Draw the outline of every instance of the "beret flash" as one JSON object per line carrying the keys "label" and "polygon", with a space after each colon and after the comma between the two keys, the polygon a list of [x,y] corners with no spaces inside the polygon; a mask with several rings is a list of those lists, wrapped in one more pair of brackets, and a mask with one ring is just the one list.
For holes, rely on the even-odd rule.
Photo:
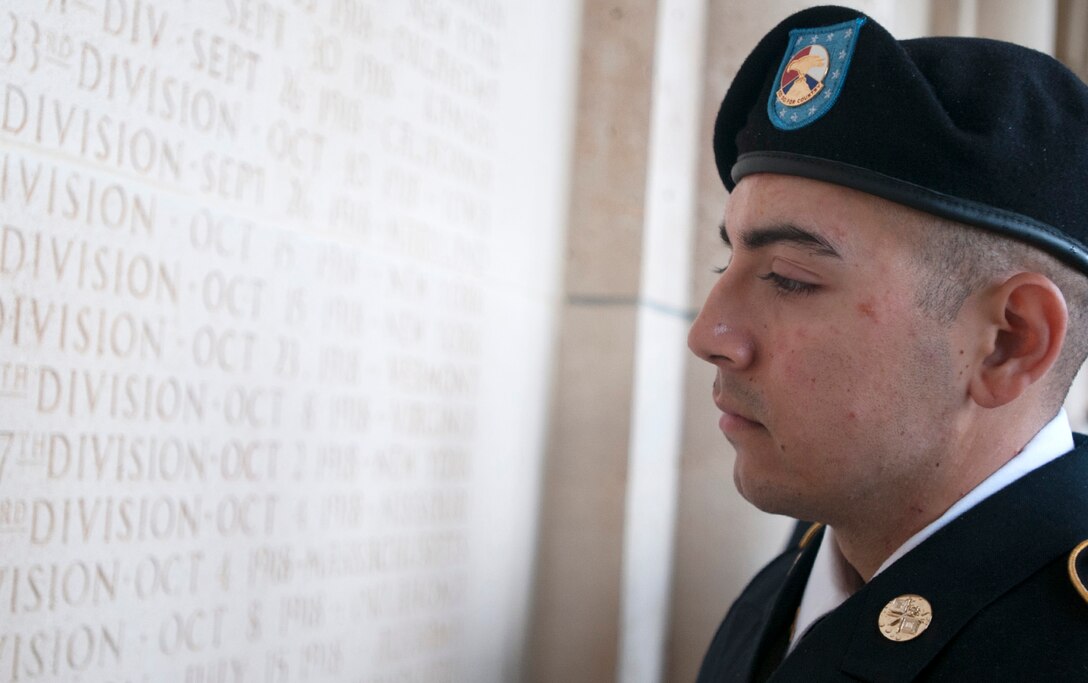
{"label": "beret flash", "polygon": [[974,38],[940,37],[898,41],[869,16],[842,7],[816,7],[792,15],[767,34],[745,60],[722,102],[714,130],[714,153],[719,174],[729,192],[745,175],[766,172],[807,177],[857,189],[932,214],[999,233],[1034,245],[1088,275],[1088,86],[1056,60],[1040,52],[1005,42]]}

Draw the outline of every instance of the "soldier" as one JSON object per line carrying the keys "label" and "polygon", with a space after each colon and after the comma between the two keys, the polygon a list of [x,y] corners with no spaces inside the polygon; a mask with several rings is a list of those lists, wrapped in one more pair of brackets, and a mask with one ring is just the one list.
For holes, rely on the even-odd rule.
{"label": "soldier", "polygon": [[1012,44],[981,39],[937,38],[897,41],[873,20],[853,10],[825,6],[796,13],[770,32],[746,59],[721,105],[713,143],[718,171],[731,195],[720,233],[731,254],[690,332],[689,347],[716,368],[712,397],[722,414],[718,425],[735,450],[734,480],[742,496],[764,511],[815,521],[806,536],[758,573],[729,611],[704,660],[699,681],[1088,680],[1088,551],[1088,439],[1072,433],[1062,403],[1088,349],[1088,87],[1051,57]]}

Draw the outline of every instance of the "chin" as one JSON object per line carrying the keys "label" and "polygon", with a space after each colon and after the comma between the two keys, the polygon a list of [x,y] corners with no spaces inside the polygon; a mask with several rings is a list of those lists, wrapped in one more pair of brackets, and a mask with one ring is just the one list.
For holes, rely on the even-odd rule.
{"label": "chin", "polygon": [[739,494],[749,503],[760,510],[774,514],[779,514],[778,510],[779,496],[774,494],[779,487],[772,483],[743,472],[739,460],[734,467],[734,485]]}
{"label": "chin", "polygon": [[779,481],[771,479],[751,476],[743,471],[738,462],[734,467],[734,484],[739,494],[754,507],[768,514],[783,515],[799,519],[811,520],[816,519],[813,502],[805,495],[806,491]]}

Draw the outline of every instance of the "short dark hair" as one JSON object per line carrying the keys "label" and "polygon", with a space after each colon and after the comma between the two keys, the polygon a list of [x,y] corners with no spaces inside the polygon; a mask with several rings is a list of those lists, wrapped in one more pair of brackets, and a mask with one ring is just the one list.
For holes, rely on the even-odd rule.
{"label": "short dark hair", "polygon": [[1088,276],[1035,247],[999,234],[935,216],[906,209],[895,220],[909,220],[906,214],[923,217],[924,229],[919,231],[912,258],[921,278],[916,300],[920,308],[938,321],[951,323],[968,297],[1002,277],[1025,271],[1040,273],[1052,281],[1062,293],[1065,299],[1069,317],[1063,349],[1051,372],[1051,392],[1056,410],[1064,399],[1078,371],[1088,355]]}

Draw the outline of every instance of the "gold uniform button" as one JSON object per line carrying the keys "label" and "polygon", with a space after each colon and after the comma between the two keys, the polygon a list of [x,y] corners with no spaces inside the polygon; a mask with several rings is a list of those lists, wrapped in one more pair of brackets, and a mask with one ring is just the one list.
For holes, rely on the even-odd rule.
{"label": "gold uniform button", "polygon": [[918,636],[926,630],[932,621],[932,607],[926,599],[918,595],[906,594],[893,599],[881,611],[878,621],[879,630],[884,637],[896,642],[902,642],[911,640]]}

